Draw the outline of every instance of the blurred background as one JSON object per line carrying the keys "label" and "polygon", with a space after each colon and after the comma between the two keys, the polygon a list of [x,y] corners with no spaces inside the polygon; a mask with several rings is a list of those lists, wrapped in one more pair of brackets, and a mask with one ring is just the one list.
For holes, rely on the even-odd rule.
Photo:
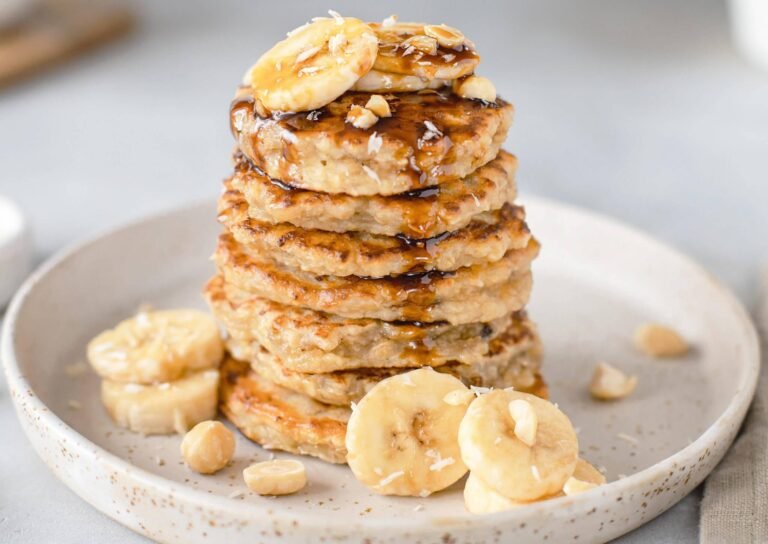
{"label": "blurred background", "polygon": [[[101,227],[187,202],[214,196],[228,171],[232,139],[228,130],[228,104],[243,72],[288,30],[332,7],[341,13],[377,21],[395,12],[403,19],[443,22],[457,27],[476,42],[483,59],[478,72],[493,79],[500,93],[517,106],[516,121],[506,146],[521,158],[521,190],[596,209],[640,227],[694,255],[746,298],[749,294],[757,261],[768,256],[768,61],[762,69],[734,47],[727,3],[721,0],[653,0],[361,2],[336,0],[333,6],[313,1],[180,1],[112,3],[77,0],[63,0],[53,5],[79,6],[81,19],[106,11],[95,24],[110,42],[20,79],[8,79],[0,90],[0,193],[15,199],[30,216],[40,257]],[[4,51],[0,37],[0,67],[18,61],[19,51]],[[739,0],[753,4],[768,11],[765,0]],[[10,5],[31,0],[0,0]]]}
{"label": "blurred background", "polygon": [[[127,2],[0,0],[0,194],[15,200],[27,214],[35,236],[35,257],[38,261],[63,246],[110,225],[185,203],[215,197],[228,170],[233,140],[228,131],[228,105],[245,69],[289,30],[332,8],[343,14],[376,21],[396,12],[401,18],[454,25],[475,41],[483,60],[477,73],[493,79],[500,94],[517,106],[516,120],[507,145],[521,160],[519,185],[524,193],[549,197],[599,211],[641,228],[692,255],[750,303],[759,264],[768,260],[768,56],[758,42],[768,39],[768,0],[733,0],[734,10],[723,0],[559,0],[390,2],[216,1],[191,0]],[[696,496],[669,512],[635,541],[696,541]],[[55,501],[47,507],[77,513],[84,534],[96,538],[105,520],[62,488],[41,495],[66,498],[70,506]],[[32,524],[19,513],[0,515],[0,525],[34,536]],[[37,461],[24,470],[44,469]]]}

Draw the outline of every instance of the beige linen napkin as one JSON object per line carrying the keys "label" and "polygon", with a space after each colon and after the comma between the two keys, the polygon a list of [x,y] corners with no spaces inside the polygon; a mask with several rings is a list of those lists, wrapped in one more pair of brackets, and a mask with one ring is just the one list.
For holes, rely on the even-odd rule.
{"label": "beige linen napkin", "polygon": [[742,432],[724,459],[707,479],[701,508],[700,537],[701,544],[768,544],[768,269],[761,276],[760,297],[756,313],[756,321],[762,341],[763,365],[755,399],[747,416]]}

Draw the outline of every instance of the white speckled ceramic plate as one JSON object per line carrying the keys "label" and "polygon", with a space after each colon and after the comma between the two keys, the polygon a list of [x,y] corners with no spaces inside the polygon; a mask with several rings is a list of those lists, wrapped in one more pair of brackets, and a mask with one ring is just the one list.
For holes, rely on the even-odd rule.
{"label": "white speckled ceramic plate", "polygon": [[[582,455],[605,470],[611,483],[581,495],[557,499],[489,516],[473,516],[464,511],[460,485],[426,499],[377,497],[358,484],[348,469],[305,458],[310,484],[300,494],[276,499],[256,496],[246,491],[239,472],[251,461],[267,459],[269,453],[241,438],[234,464],[212,478],[193,474],[179,461],[179,437],[144,438],[116,429],[99,404],[97,378],[91,373],[71,378],[64,368],[84,358],[84,345],[91,336],[148,302],[158,307],[201,305],[200,288],[213,269],[208,260],[218,229],[213,205],[203,205],[144,220],[78,246],[50,261],[25,284],[10,308],[3,335],[2,356],[9,385],[22,424],[36,450],[55,473],[82,498],[124,525],[161,542],[255,542],[283,540],[294,542],[572,542],[604,542],[639,526],[673,505],[705,478],[731,444],[754,392],[758,369],[757,339],[749,318],[732,295],[690,260],[639,233],[591,213],[531,198],[527,203],[532,229],[544,244],[535,268],[536,285],[530,313],[539,321],[546,348],[545,375],[551,386],[551,395],[579,427]],[[649,320],[670,323],[697,346],[689,357],[671,361],[651,361],[634,351],[629,340],[636,325]],[[633,396],[614,404],[599,404],[589,399],[587,385],[594,363],[603,359],[639,376],[639,385]]]}

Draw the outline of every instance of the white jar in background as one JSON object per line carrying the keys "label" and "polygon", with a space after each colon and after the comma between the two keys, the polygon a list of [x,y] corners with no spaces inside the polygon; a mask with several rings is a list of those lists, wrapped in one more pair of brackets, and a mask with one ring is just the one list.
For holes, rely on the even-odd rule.
{"label": "white jar in background", "polygon": [[0,311],[4,308],[10,298],[32,269],[33,247],[29,226],[22,212],[12,201],[0,196]]}
{"label": "white jar in background", "polygon": [[754,63],[768,71],[768,0],[730,0],[731,23],[734,40],[737,46],[746,57]]}

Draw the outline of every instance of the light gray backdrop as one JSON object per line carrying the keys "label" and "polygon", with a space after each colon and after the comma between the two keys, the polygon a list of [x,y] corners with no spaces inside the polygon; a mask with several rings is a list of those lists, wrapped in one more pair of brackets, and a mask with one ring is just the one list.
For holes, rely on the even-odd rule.
{"label": "light gray backdrop", "polygon": [[[220,179],[227,174],[232,143],[227,124],[227,108],[234,89],[246,68],[285,32],[331,7],[345,14],[376,20],[397,12],[402,18],[456,25],[475,41],[484,59],[478,72],[493,79],[502,95],[517,105],[517,117],[507,147],[521,158],[520,183],[523,190],[598,210],[640,227],[693,255],[749,303],[758,262],[768,257],[768,74],[746,65],[729,44],[726,6],[713,0],[641,1],[555,1],[333,2],[213,2],[179,1],[137,4],[144,20],[132,38],[42,77],[0,93],[0,192],[17,200],[31,216],[41,258],[83,236],[139,215],[218,194]],[[12,413],[6,389],[0,388],[0,541],[74,543],[143,541],[87,506],[51,476],[26,443]],[[663,516],[621,542],[697,542],[697,492]]]}

